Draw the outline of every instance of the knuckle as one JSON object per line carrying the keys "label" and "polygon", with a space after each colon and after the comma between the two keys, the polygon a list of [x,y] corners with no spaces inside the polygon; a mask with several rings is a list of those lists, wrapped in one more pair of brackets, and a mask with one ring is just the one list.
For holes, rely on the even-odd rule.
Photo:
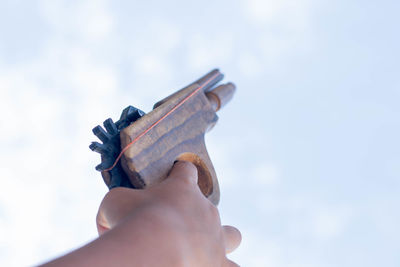
{"label": "knuckle", "polygon": [[117,188],[113,188],[108,192],[107,192],[104,198],[104,200],[116,197],[116,196],[122,194],[120,193],[124,191],[122,189],[121,187],[115,187]]}
{"label": "knuckle", "polygon": [[119,194],[124,193],[129,190],[129,188],[123,187],[115,187],[111,189],[108,193],[109,194]]}
{"label": "knuckle", "polygon": [[185,167],[192,171],[192,172],[196,172],[197,174],[197,167],[192,162],[186,161],[185,162]]}
{"label": "knuckle", "polygon": [[197,170],[196,166],[189,162],[183,161],[178,161],[174,166],[171,172],[167,181],[172,181],[166,183],[171,183],[175,185],[176,186],[182,186],[186,187],[188,186],[192,186],[197,183]]}
{"label": "knuckle", "polygon": [[124,197],[130,197],[132,194],[134,190],[130,189],[132,188],[120,187],[117,187],[113,188],[106,194],[104,199],[118,199]]}
{"label": "knuckle", "polygon": [[96,223],[98,224],[102,224],[103,222],[103,220],[102,215],[100,210],[99,209],[96,215]]}
{"label": "knuckle", "polygon": [[195,166],[192,162],[186,161],[179,161],[178,164],[181,164],[182,168],[184,168],[187,173],[193,175],[197,175],[197,169],[196,164]]}

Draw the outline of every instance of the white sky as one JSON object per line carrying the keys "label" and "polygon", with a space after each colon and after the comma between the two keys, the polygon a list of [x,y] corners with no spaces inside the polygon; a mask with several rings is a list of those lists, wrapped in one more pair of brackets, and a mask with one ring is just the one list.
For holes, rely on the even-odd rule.
{"label": "white sky", "polygon": [[237,225],[243,232],[243,244],[231,257],[242,266],[294,267],[313,266],[383,266],[400,266],[399,224],[400,132],[399,33],[399,1],[377,1],[254,0],[232,1],[65,1],[0,1],[0,184],[0,266],[27,266],[36,264],[81,245],[97,236],[94,221],[98,205],[107,190],[94,166],[99,163],[99,156],[88,149],[89,142],[96,140],[90,130],[109,117],[116,119],[126,105],[134,105],[148,112],[152,104],[216,67],[226,74],[226,80],[235,82],[239,90],[234,99],[219,115],[219,124],[207,136],[207,146],[219,177],[222,194],[220,208],[223,223]]}

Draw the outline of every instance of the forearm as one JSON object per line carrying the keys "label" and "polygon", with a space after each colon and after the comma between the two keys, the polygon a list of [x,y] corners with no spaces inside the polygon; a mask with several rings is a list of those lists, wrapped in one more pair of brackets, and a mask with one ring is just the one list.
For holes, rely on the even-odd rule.
{"label": "forearm", "polygon": [[168,178],[161,183],[147,189],[139,190],[124,188],[113,188],[105,197],[101,203],[97,217],[97,223],[100,237],[83,247],[44,265],[41,267],[90,266],[102,267],[115,266],[143,266],[147,267],[158,266],[174,267],[187,266],[199,266],[203,267],[214,266],[234,267],[238,265],[226,258],[226,253],[233,250],[239,245],[241,238],[240,233],[236,228],[228,226],[221,226],[218,210],[212,203],[203,196],[197,184],[197,170],[195,166],[189,163],[179,162],[174,165]]}
{"label": "forearm", "polygon": [[140,217],[136,216],[131,216],[117,226],[83,247],[44,265],[41,267],[62,266],[96,266],[100,267],[105,266],[141,266],[184,266],[184,256],[189,254],[186,251],[185,241],[180,238],[180,235],[173,232],[164,230],[166,228],[163,224],[172,222],[167,220],[174,219],[164,211],[159,210],[152,212],[147,216],[142,213]]}

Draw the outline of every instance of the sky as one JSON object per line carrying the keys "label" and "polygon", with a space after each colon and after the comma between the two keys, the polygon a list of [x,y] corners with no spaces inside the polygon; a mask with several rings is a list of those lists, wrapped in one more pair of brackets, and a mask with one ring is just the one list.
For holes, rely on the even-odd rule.
{"label": "sky", "polygon": [[225,80],[236,83],[237,92],[233,100],[219,112],[219,123],[206,137],[207,148],[218,175],[221,191],[220,211],[222,222],[239,227],[243,236],[242,245],[229,257],[242,266],[293,267],[400,266],[400,193],[400,104],[400,51],[399,19],[400,1],[321,0],[154,1],[67,0],[15,1],[0,0],[0,184],[0,266],[32,266],[67,252],[96,238],[95,215],[107,188],[94,168],[100,161],[99,156],[89,150],[88,145],[96,139],[90,130],[107,118],[118,119],[123,108],[132,104],[148,113],[154,103],[195,80],[213,68],[219,68],[225,75]]}

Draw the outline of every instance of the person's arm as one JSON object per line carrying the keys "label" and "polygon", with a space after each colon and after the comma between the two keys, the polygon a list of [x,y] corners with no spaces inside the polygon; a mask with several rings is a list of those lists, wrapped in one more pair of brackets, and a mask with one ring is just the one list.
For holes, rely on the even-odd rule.
{"label": "person's arm", "polygon": [[105,197],[100,206],[97,218],[97,225],[100,237],[88,244],[64,256],[43,265],[41,267],[60,266],[122,266],[211,266],[221,267],[238,265],[226,258],[226,254],[234,250],[240,244],[241,238],[240,232],[232,226],[221,226],[219,215],[217,208],[203,196],[197,184],[197,169],[193,164],[186,162],[176,162],[168,178],[160,184],[144,190],[137,190],[125,188],[114,188]]}

